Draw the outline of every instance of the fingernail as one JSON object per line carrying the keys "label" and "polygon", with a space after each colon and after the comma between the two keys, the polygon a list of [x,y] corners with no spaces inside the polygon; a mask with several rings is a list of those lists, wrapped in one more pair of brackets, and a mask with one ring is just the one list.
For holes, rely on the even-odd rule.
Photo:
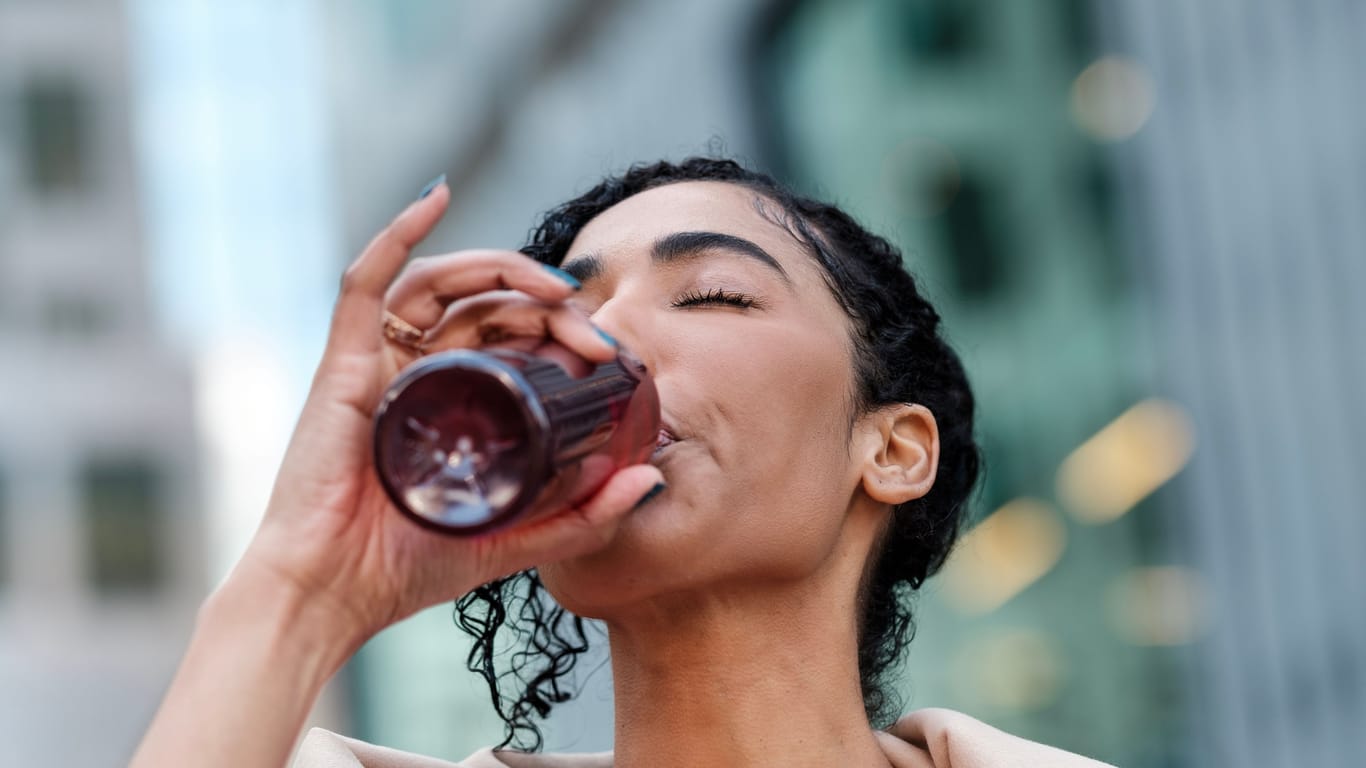
{"label": "fingernail", "polygon": [[447,176],[444,173],[431,181],[424,187],[419,196],[419,200],[424,199],[428,196],[438,187],[446,181]]}
{"label": "fingernail", "polygon": [[568,284],[576,290],[580,289],[582,286],[579,280],[563,270],[548,264],[541,264],[544,269]]}
{"label": "fingernail", "polygon": [[664,482],[658,482],[631,508],[634,510],[638,509],[657,496],[667,488]]}
{"label": "fingernail", "polygon": [[611,335],[599,328],[594,327],[596,331],[601,338],[613,347],[619,347],[619,342]]}

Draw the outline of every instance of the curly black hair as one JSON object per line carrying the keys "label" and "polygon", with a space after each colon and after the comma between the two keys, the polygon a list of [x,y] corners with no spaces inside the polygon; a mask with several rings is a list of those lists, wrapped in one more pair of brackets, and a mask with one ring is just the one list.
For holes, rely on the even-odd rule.
{"label": "curly black hair", "polygon": [[[900,703],[891,691],[894,674],[915,631],[909,595],[942,566],[966,518],[969,499],[977,483],[981,460],[974,434],[974,397],[960,359],[940,334],[940,316],[918,289],[897,248],[834,206],[800,196],[766,175],[745,168],[732,160],[700,157],[679,161],[637,165],[546,213],[521,251],[545,264],[560,265],[575,237],[589,221],[612,206],[645,190],[685,181],[720,181],[753,190],[758,211],[784,226],[822,267],[829,288],[853,322],[858,413],[895,403],[920,403],[935,415],[941,437],[936,481],[925,497],[897,506],[862,579],[860,602],[858,660],[864,704],[870,723],[879,728],[893,720]],[[498,716],[508,725],[503,745],[538,750],[543,739],[531,716],[546,717],[552,706],[573,696],[563,682],[589,644],[586,622],[554,603],[534,569],[488,583],[456,602],[456,622],[476,639],[467,666],[487,681]],[[509,669],[500,673],[494,661],[510,648]]]}

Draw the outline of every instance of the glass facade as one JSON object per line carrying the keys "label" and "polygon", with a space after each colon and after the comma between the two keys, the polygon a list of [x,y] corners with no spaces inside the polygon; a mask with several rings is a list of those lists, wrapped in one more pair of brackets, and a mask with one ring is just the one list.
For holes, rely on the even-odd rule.
{"label": "glass facade", "polygon": [[11,545],[12,535],[10,529],[10,502],[8,494],[7,479],[4,467],[0,465],[0,594],[3,594],[4,587],[11,581],[9,548]]}
{"label": "glass facade", "polygon": [[503,740],[503,724],[495,715],[485,682],[466,669],[465,660],[472,647],[472,640],[455,625],[451,604],[436,606],[387,629],[367,643],[360,653],[348,663],[344,675],[351,690],[353,733],[389,746],[458,761],[478,749]]}
{"label": "glass facade", "polygon": [[[1153,590],[1192,591],[1185,570],[1166,568],[1157,527],[1164,493],[1147,493],[1180,468],[1183,417],[1173,405],[1147,401],[1153,394],[1150,354],[1112,203],[1118,181],[1105,147],[1081,131],[1069,111],[1071,89],[1091,50],[1084,3],[1027,4],[994,2],[860,0],[793,3],[769,24],[759,57],[759,90],[767,93],[772,162],[798,186],[847,206],[867,225],[900,245],[923,290],[942,312],[950,340],[963,356],[979,399],[979,433],[986,452],[986,479],[974,512],[987,522],[968,536],[941,578],[930,581],[918,601],[918,628],[902,689],[906,708],[943,705],[968,712],[1011,732],[1124,765],[1165,765],[1171,759],[1181,704],[1173,676],[1173,645],[1188,641],[1192,631],[1161,633],[1166,617],[1152,615]],[[1127,434],[1157,435],[1147,444],[1177,456],[1174,467],[1100,515],[1104,503],[1073,489],[1106,465],[1095,446],[1145,443]],[[1132,726],[1139,721],[1169,728],[1158,735]]]}

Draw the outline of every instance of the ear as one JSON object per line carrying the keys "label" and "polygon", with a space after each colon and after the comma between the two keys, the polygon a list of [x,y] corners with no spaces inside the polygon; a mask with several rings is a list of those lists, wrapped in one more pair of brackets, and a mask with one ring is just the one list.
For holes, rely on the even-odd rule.
{"label": "ear", "polygon": [[876,501],[892,505],[897,505],[922,497],[928,493],[936,477],[939,454],[939,438],[936,420],[928,408],[918,404],[896,404],[879,409],[868,415],[862,450],[865,460],[862,475],[862,486],[866,494]]}

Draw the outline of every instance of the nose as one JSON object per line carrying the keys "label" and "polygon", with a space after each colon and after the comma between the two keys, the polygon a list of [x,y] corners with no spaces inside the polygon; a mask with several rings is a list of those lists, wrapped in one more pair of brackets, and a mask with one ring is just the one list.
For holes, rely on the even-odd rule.
{"label": "nose", "polygon": [[651,343],[650,322],[648,315],[642,307],[635,305],[625,297],[618,295],[609,299],[591,313],[590,318],[595,326],[615,338],[623,349],[640,360],[651,373],[655,371],[656,355]]}

